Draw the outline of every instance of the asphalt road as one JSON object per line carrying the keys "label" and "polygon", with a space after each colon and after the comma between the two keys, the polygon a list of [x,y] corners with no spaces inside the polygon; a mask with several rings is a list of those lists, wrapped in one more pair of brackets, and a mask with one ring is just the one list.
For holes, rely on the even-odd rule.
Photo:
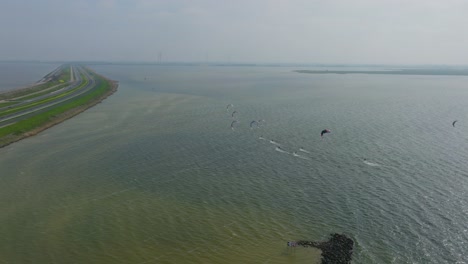
{"label": "asphalt road", "polygon": [[[48,110],[84,94],[96,87],[96,80],[81,66],[75,65],[71,67],[74,78],[74,81],[71,81],[69,85],[57,91],[54,91],[44,95],[28,100],[23,101],[16,104],[1,108],[0,111],[8,108],[9,107],[15,107],[27,105],[36,102],[59,95],[60,94],[66,93],[80,86],[84,82],[88,79],[88,84],[81,88],[66,95],[36,106],[29,107],[23,110],[4,116],[0,117],[0,128],[25,119]],[[59,72],[64,67],[63,65],[44,77],[41,81],[51,77]],[[85,77],[85,80],[81,78],[82,73]]]}

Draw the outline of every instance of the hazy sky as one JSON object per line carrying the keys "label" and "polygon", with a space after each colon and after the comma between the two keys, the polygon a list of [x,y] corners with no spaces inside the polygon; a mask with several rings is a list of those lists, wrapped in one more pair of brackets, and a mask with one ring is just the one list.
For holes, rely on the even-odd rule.
{"label": "hazy sky", "polygon": [[226,61],[231,62],[344,63],[399,64],[468,64],[468,0],[211,0],[0,0],[0,60],[56,60],[157,61],[160,53],[163,61]]}

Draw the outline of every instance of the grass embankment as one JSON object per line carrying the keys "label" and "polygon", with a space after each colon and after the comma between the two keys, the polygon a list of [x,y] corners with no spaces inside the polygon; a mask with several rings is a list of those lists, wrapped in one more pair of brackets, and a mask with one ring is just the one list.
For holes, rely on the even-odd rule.
{"label": "grass embankment", "polygon": [[68,83],[63,83],[58,85],[57,85],[47,88],[44,90],[40,92],[36,92],[29,95],[25,95],[20,97],[15,98],[14,100],[27,100],[31,99],[48,94],[49,93],[57,91],[66,87],[70,84]]}
{"label": "grass embankment", "polygon": [[15,104],[17,102],[3,102],[5,103],[0,103],[0,108]]}
{"label": "grass embankment", "polygon": [[24,88],[15,90],[0,94],[0,100],[11,100],[20,97],[28,95],[45,90],[54,86],[62,86],[67,84],[70,80],[70,67],[64,67],[59,71],[59,75],[55,76],[51,76],[49,81],[45,82],[46,83],[39,84]]}
{"label": "grass embankment", "polygon": [[35,135],[40,132],[78,114],[102,101],[117,90],[118,83],[107,79],[95,73],[91,72],[96,82],[96,87],[88,92],[69,101],[62,103],[50,110],[37,114],[30,118],[26,119],[5,127],[0,128],[0,147],[2,147],[27,137]]}
{"label": "grass embankment", "polygon": [[15,107],[2,111],[0,111],[0,117],[10,114],[18,112],[32,107],[47,103],[56,100],[73,93],[74,92],[86,86],[89,82],[88,78],[87,80],[82,74],[82,79],[85,81],[77,87],[69,91],[59,94],[55,96],[49,97],[42,100],[38,101],[28,104],[19,106],[20,107]]}

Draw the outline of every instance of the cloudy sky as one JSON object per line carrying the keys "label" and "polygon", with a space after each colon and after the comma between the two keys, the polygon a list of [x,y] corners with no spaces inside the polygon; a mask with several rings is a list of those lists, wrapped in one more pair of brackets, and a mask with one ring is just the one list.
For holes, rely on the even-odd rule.
{"label": "cloudy sky", "polygon": [[183,61],[214,62],[308,63],[398,64],[468,64],[468,0],[462,0],[39,0],[0,0],[0,60],[148,61],[156,61],[160,55],[163,61],[179,62]]}

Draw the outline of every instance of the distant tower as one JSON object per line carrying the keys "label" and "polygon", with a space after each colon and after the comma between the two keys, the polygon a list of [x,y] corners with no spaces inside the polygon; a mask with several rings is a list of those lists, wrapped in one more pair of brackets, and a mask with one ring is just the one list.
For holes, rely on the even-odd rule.
{"label": "distant tower", "polygon": [[159,52],[158,55],[157,63],[160,64],[162,63],[162,52]]}

